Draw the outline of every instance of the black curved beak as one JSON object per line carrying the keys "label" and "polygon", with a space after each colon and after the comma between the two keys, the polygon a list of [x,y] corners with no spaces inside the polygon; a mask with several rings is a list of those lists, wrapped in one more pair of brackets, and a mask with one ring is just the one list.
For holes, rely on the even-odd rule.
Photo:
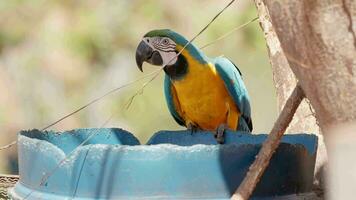
{"label": "black curved beak", "polygon": [[141,72],[142,70],[143,72],[142,67],[143,62],[147,62],[153,65],[162,65],[163,63],[162,57],[158,51],[154,51],[146,42],[142,41],[141,41],[138,46],[136,50],[136,63]]}

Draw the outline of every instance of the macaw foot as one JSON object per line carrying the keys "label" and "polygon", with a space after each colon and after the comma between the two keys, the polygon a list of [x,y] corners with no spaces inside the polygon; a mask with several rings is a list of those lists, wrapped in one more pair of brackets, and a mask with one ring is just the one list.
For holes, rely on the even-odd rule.
{"label": "macaw foot", "polygon": [[193,134],[200,130],[200,128],[199,127],[195,125],[190,123],[189,125],[188,123],[187,129],[191,131],[191,134]]}
{"label": "macaw foot", "polygon": [[216,140],[218,143],[219,144],[223,144],[225,142],[224,133],[227,128],[228,128],[226,124],[220,124],[217,129],[215,133],[214,132],[214,136]]}

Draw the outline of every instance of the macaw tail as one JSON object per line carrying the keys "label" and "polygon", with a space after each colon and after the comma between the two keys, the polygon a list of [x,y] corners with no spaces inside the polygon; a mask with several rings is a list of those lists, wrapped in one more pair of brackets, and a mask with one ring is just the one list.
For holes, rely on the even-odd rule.
{"label": "macaw tail", "polygon": [[243,117],[240,117],[238,126],[237,130],[240,131],[252,132],[253,127],[252,122],[251,120],[247,120]]}

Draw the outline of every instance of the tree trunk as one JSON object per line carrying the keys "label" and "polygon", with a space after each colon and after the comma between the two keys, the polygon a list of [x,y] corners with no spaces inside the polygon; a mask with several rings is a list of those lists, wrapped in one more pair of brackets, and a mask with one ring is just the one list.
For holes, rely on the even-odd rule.
{"label": "tree trunk", "polygon": [[[267,9],[262,0],[255,0],[255,4],[258,12],[260,24],[266,40],[268,51],[273,73],[274,84],[276,88],[278,109],[279,113],[280,113],[288,98],[297,84],[297,80],[291,69],[290,69],[288,61],[281,47],[279,40],[271,23],[271,20]],[[318,125],[312,107],[308,101],[305,98],[299,106],[287,131],[287,133],[312,133],[317,135],[319,139],[318,146],[317,159],[315,169],[315,182],[316,190],[321,191],[324,182],[323,173],[327,158],[325,146],[322,135],[320,133]]]}
{"label": "tree trunk", "polygon": [[[315,174],[314,181],[314,191],[321,195],[324,193],[325,183],[324,175],[327,162],[327,154],[323,136],[320,132],[320,129],[316,120],[314,110],[307,99],[304,99],[299,106],[286,132],[290,134],[297,133],[308,133],[314,134],[318,136],[318,145],[316,161],[314,173]],[[289,64],[283,66],[281,65],[275,65],[271,62],[272,65],[273,77],[277,95],[277,103],[279,114],[285,104],[290,94],[291,94],[297,83],[297,81],[293,73],[290,68],[284,66],[289,66]],[[284,58],[287,62],[285,56]]]}
{"label": "tree trunk", "polygon": [[[273,58],[271,61],[273,76],[274,83],[276,88],[278,112],[280,113],[285,103],[292,91],[295,87],[297,83],[295,76],[289,67],[288,62],[282,51],[283,58],[278,58],[286,61],[282,61],[283,65],[277,65],[273,63]],[[315,115],[311,106],[305,98],[300,106],[299,106],[289,127],[287,132],[292,133],[298,133],[302,132],[307,133],[313,133],[319,135],[319,127],[316,120]]]}
{"label": "tree trunk", "polygon": [[[289,67],[288,61],[283,51],[279,40],[271,23],[268,11],[261,1],[262,0],[255,0],[255,4],[257,8],[261,27],[265,37],[273,73],[274,82],[277,92],[278,110],[281,111],[293,89],[296,87],[297,81],[294,75]],[[301,131],[319,134],[319,128],[315,118],[308,103],[304,100],[302,104],[299,107],[295,115],[293,120],[290,125],[288,130],[291,132],[299,132]]]}
{"label": "tree trunk", "polygon": [[[350,129],[345,129],[345,123],[352,127],[356,124],[356,19],[356,1],[350,0],[302,0],[298,1],[290,0],[281,1],[277,0],[264,1],[268,8],[272,23],[291,68],[296,76],[307,97],[315,110],[317,120],[327,142],[327,146],[332,153],[330,169],[338,171],[333,171],[331,180],[340,180],[334,177],[348,177],[341,175],[341,172],[355,174],[346,164],[355,159],[356,148],[350,144],[356,144],[356,132],[351,133]],[[293,86],[285,85],[291,78],[285,67],[281,66],[278,70],[284,76],[274,76],[279,93],[279,99],[284,99],[285,94],[289,87],[293,88]],[[337,197],[341,199],[346,199],[347,192],[340,194],[339,190],[332,188],[333,193],[331,197]],[[335,160],[346,165],[335,167]],[[298,130],[306,130],[307,127],[298,127]],[[356,185],[356,178],[351,181],[352,185]],[[302,114],[299,119],[305,119]],[[352,157],[340,156],[341,155],[348,155]],[[303,105],[302,110],[307,109]],[[339,148],[346,146],[350,148]]]}

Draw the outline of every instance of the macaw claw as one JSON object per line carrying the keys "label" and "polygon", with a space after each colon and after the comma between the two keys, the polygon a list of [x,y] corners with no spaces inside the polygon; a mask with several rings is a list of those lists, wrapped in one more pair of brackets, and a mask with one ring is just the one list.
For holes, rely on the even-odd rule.
{"label": "macaw claw", "polygon": [[224,135],[224,133],[227,128],[228,127],[224,124],[220,124],[217,129],[215,133],[214,132],[214,136],[218,144],[224,144],[225,140]]}
{"label": "macaw claw", "polygon": [[199,127],[194,124],[190,123],[189,123],[187,127],[187,129],[191,131],[191,134],[193,134],[202,129],[199,128]]}

